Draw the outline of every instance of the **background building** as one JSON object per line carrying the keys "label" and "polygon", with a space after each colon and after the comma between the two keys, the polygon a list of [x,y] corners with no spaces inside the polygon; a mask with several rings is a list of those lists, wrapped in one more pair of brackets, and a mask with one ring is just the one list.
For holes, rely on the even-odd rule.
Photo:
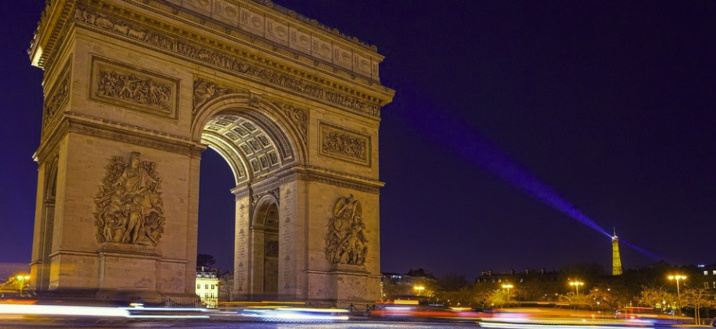
{"label": "background building", "polygon": [[196,281],[196,293],[200,298],[203,304],[208,308],[217,308],[219,297],[219,283],[218,270],[215,268],[202,266],[197,268]]}

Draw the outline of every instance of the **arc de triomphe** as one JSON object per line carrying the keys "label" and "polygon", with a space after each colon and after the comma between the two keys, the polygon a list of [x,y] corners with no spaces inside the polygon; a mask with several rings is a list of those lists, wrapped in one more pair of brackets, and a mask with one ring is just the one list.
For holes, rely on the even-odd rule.
{"label": "arc de triomphe", "polygon": [[346,302],[371,302],[379,299],[380,259],[379,228],[378,132],[381,107],[391,102],[394,92],[379,82],[379,65],[383,58],[375,48],[268,1],[249,0],[48,0],[29,52],[33,65],[44,69],[44,102],[41,143],[35,155],[39,170],[32,264],[33,288],[39,291],[84,291],[108,298],[122,296],[154,301],[178,300],[193,295],[196,266],[200,159],[207,145],[221,154],[233,171],[236,187],[231,191],[235,196],[235,220],[234,293],[242,298],[272,297],[313,301]]}

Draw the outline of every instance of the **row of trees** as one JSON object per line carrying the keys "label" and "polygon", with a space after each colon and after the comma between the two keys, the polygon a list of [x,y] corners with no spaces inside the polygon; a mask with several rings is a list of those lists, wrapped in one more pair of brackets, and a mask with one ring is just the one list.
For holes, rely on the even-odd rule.
{"label": "row of trees", "polygon": [[[508,307],[531,302],[551,302],[561,306],[610,312],[629,306],[649,307],[664,313],[679,314],[679,308],[683,309],[685,315],[695,317],[698,324],[702,318],[713,317],[716,313],[716,290],[712,285],[709,289],[704,283],[709,284],[716,280],[716,276],[705,276],[696,268],[690,267],[680,268],[664,263],[658,263],[648,267],[626,271],[623,275],[617,276],[606,275],[600,265],[590,264],[572,265],[547,275],[537,273],[529,275],[503,275],[493,277],[494,282],[488,277],[483,276],[483,282],[468,283],[464,275],[450,274],[434,279],[417,279],[422,287],[420,297],[428,301],[454,306],[467,306],[480,309]],[[409,295],[416,295],[412,286],[397,282],[384,282],[384,295],[386,299]],[[677,295],[675,282],[667,280],[668,274],[677,272],[686,274],[688,279],[681,282],[681,292]],[[578,280],[586,284],[579,287],[579,293],[567,283],[571,280]]]}

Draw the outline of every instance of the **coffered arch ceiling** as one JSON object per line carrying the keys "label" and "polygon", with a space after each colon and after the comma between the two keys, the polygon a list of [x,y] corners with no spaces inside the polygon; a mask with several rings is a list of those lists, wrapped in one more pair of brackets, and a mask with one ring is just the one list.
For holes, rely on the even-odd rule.
{"label": "coffered arch ceiling", "polygon": [[229,163],[234,175],[236,184],[251,182],[258,178],[274,173],[296,160],[294,152],[288,139],[278,127],[277,125],[261,114],[248,112],[228,110],[211,117],[204,126],[200,141],[215,150]]}

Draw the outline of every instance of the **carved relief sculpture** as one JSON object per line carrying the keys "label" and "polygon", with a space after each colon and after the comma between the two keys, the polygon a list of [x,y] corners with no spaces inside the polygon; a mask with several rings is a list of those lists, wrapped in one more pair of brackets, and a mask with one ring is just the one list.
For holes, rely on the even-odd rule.
{"label": "carved relief sculpture", "polygon": [[335,264],[364,265],[367,252],[367,241],[364,234],[365,226],[362,220],[362,210],[361,203],[351,195],[348,197],[339,199],[334,206],[333,217],[329,220],[326,241],[326,254],[330,263]]}
{"label": "carved relief sculpture", "polygon": [[45,103],[43,122],[43,126],[47,125],[49,121],[53,118],[56,112],[66,105],[69,97],[70,83],[70,77],[69,73],[70,63],[68,62],[61,73],[57,83],[47,96]]}
{"label": "carved relief sculpture", "polygon": [[275,103],[283,108],[284,113],[298,129],[301,135],[302,140],[305,142],[308,128],[308,117],[307,110],[300,109],[292,106],[293,105]]}
{"label": "carved relief sculpture", "polygon": [[370,141],[370,137],[326,124],[322,123],[320,127],[320,154],[365,165],[370,166],[370,157],[369,153]]}
{"label": "carved relief sculpture", "polygon": [[178,92],[178,80],[126,64],[98,57],[92,57],[92,70],[90,98],[94,100],[116,105],[128,109],[137,110],[152,114],[176,118],[176,112]]}
{"label": "carved relief sculpture", "polygon": [[97,96],[102,96],[131,102],[144,105],[155,106],[167,111],[169,111],[169,104],[172,90],[170,86],[159,84],[151,79],[143,79],[133,74],[124,74],[112,71],[101,71],[98,75],[98,87],[96,93]]}
{"label": "carved relief sculpture", "polygon": [[122,156],[113,157],[107,167],[107,171],[95,200],[96,210],[95,215],[97,230],[97,238],[99,242],[109,242],[129,244],[156,246],[163,232],[165,221],[160,189],[161,179],[155,170],[155,162],[141,161],[139,152],[132,152],[127,163]]}
{"label": "carved relief sculpture", "polygon": [[215,83],[206,81],[202,79],[198,79],[194,81],[193,105],[192,114],[195,115],[198,109],[205,104],[211,100],[218,97],[231,93],[236,92],[230,89],[220,87]]}

